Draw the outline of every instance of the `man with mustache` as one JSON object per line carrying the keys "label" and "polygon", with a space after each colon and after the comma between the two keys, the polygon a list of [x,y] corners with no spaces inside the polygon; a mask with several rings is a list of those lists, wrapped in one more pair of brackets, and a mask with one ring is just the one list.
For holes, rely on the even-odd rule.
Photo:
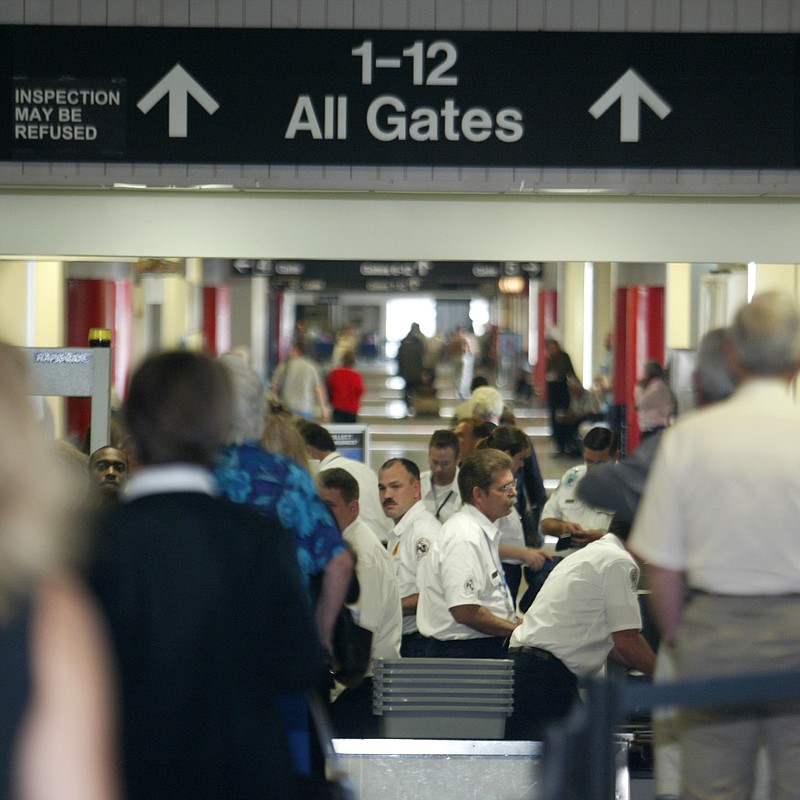
{"label": "man with mustache", "polygon": [[401,657],[422,657],[426,656],[427,642],[418,630],[416,622],[417,605],[419,594],[417,575],[420,563],[427,555],[441,528],[440,523],[426,508],[421,499],[420,471],[415,463],[405,458],[391,458],[380,467],[378,485],[381,503],[386,516],[395,522],[389,534],[388,547],[400,593],[403,617],[403,633],[401,647]]}

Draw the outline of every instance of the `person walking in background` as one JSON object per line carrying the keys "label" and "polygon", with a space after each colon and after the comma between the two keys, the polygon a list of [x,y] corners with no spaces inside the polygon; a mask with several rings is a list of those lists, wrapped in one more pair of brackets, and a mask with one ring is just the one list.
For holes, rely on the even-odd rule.
{"label": "person walking in background", "polygon": [[332,422],[337,423],[356,423],[361,399],[364,393],[364,383],[361,375],[355,369],[356,358],[353,350],[348,350],[341,357],[341,366],[334,369],[328,374],[326,383],[332,412]]}
{"label": "person walking in background", "polygon": [[497,325],[493,324],[489,324],[482,335],[477,339],[478,351],[479,355],[478,364],[483,374],[489,377],[492,383],[497,382],[500,362],[499,351],[500,353],[500,331]]}
{"label": "person walking in background", "polygon": [[584,387],[580,381],[574,376],[569,376],[567,382],[570,399],[568,408],[562,412],[558,412],[558,422],[562,427],[566,454],[580,457],[582,453],[582,433],[584,434],[592,427],[592,423],[602,420],[596,396]]}
{"label": "person walking in background", "polygon": [[404,401],[408,410],[412,410],[415,395],[422,383],[424,366],[424,360],[426,348],[425,340],[418,323],[412,323],[410,330],[399,346],[397,353],[398,374],[404,381]]}
{"label": "person walking in background", "polygon": [[307,419],[313,419],[316,399],[320,418],[327,421],[330,417],[326,393],[316,365],[306,357],[304,345],[297,340],[292,343],[289,358],[277,366],[272,378],[271,389],[283,405],[295,415]]}
{"label": "person walking in background", "polygon": [[292,777],[288,738],[277,708],[277,693],[315,689],[324,678],[323,652],[293,546],[279,520],[218,496],[211,469],[230,425],[232,397],[224,365],[198,353],[166,352],[146,359],[132,377],[126,405],[126,420],[139,469],[128,480],[124,501],[102,519],[90,580],[109,624],[120,682],[123,762],[127,800],[217,800],[221,797],[292,797]]}
{"label": "person walking in background", "polygon": [[346,323],[336,338],[332,352],[331,361],[331,365],[335,368],[343,364],[344,356],[348,353],[352,353],[354,357],[353,363],[355,363],[355,356],[357,355],[359,342],[358,338],[351,325]]}
{"label": "person walking in background", "polygon": [[[674,646],[678,679],[694,680],[800,670],[800,550],[797,545],[797,517],[800,500],[796,431],[800,430],[800,410],[789,395],[800,366],[800,313],[793,298],[775,291],[757,295],[737,312],[729,330],[727,356],[738,385],[729,399],[685,415],[663,432],[636,515],[629,545],[632,551],[649,563],[651,598],[663,641]],[[774,704],[740,704],[732,708],[681,711],[682,797],[703,800],[747,797],[753,784],[759,744],[767,747],[772,797],[797,797],[800,780],[800,704],[795,700]]]}
{"label": "person walking in background", "polygon": [[[84,547],[77,534],[84,532],[65,523],[74,499],[67,496],[73,485],[62,477],[60,460],[49,447],[24,391],[27,384],[24,359],[16,349],[0,342],[0,428],[4,444],[0,456],[0,797],[30,800],[121,800],[117,770],[115,690],[110,650],[101,618],[86,589],[75,577],[76,555]],[[81,474],[90,481],[84,467]]]}
{"label": "person walking in background", "polygon": [[662,366],[656,361],[650,361],[645,364],[643,378],[634,386],[634,401],[638,416],[638,424],[642,438],[646,438],[650,435],[667,427],[677,410],[675,397],[665,380],[666,374]]}
{"label": "person walking in background", "polygon": [[317,360],[315,344],[315,338],[304,320],[298,320],[295,325],[293,340],[299,344],[302,348],[303,353],[313,360]]}
{"label": "person walking in background", "polygon": [[549,411],[552,436],[556,449],[556,455],[568,455],[571,430],[561,422],[562,415],[569,409],[570,397],[568,386],[568,378],[576,375],[570,357],[561,347],[559,333],[552,328],[545,340],[546,362],[546,371],[545,375],[547,404]]}
{"label": "person walking in background", "polygon": [[447,350],[452,364],[454,388],[458,399],[463,400],[469,397],[470,387],[473,378],[474,364],[477,348],[477,344],[472,334],[460,326],[455,328],[448,341]]}

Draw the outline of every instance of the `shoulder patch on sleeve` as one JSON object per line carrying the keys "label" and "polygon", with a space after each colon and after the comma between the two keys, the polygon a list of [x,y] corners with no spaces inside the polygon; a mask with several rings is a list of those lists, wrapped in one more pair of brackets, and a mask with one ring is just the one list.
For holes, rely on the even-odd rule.
{"label": "shoulder patch on sleeve", "polygon": [[573,487],[578,481],[578,477],[577,470],[573,468],[567,475],[564,482],[566,487],[569,488]]}
{"label": "shoulder patch on sleeve", "polygon": [[415,549],[417,561],[421,560],[429,551],[431,547],[431,541],[425,538],[420,538],[416,543]]}

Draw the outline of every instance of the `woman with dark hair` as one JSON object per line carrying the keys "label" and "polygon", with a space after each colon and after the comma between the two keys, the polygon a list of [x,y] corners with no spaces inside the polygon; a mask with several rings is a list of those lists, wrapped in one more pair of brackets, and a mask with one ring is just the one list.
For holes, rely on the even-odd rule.
{"label": "woman with dark hair", "polygon": [[222,364],[198,353],[172,352],[148,357],[132,377],[125,414],[139,468],[127,481],[125,500],[101,520],[98,551],[92,571],[93,585],[108,620],[120,678],[123,762],[128,800],[170,800],[181,797],[210,800],[222,797],[290,797],[292,780],[289,740],[278,709],[278,694],[311,691],[322,678],[324,662],[311,607],[289,536],[277,517],[257,512],[221,497],[211,469],[229,432],[233,397],[228,372]]}
{"label": "woman with dark hair", "polygon": [[568,377],[576,375],[569,355],[562,348],[556,331],[552,331],[545,340],[546,364],[546,395],[550,418],[552,436],[556,449],[556,455],[566,455],[569,443],[570,431],[560,421],[561,415],[567,411],[570,401],[568,385]]}
{"label": "woman with dark hair", "polygon": [[651,360],[645,364],[643,377],[634,388],[634,401],[638,416],[638,423],[642,439],[668,426],[676,410],[676,400],[672,391],[666,382],[666,373],[659,362]]}

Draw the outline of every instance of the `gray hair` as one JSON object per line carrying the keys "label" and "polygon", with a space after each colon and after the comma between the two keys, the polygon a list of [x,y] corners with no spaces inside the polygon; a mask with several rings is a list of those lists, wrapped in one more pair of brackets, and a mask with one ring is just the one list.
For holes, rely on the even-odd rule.
{"label": "gray hair", "polygon": [[773,291],[756,295],[750,302],[739,309],[730,328],[730,338],[739,366],[747,372],[757,375],[778,375],[789,370],[796,369],[800,360],[800,314],[794,300],[786,293]]}
{"label": "gray hair", "polygon": [[263,384],[259,376],[236,356],[227,354],[220,357],[220,361],[225,367],[230,377],[233,393],[233,404],[229,443],[241,444],[247,441],[259,441],[263,438],[267,408],[267,402]]}
{"label": "gray hair", "polygon": [[476,388],[472,393],[471,398],[471,413],[473,417],[486,420],[497,420],[503,412],[504,403],[500,392],[495,388],[486,386]]}
{"label": "gray hair", "polygon": [[696,369],[696,384],[705,402],[717,402],[725,399],[732,394],[736,386],[735,378],[730,371],[726,360],[725,349],[725,342],[728,335],[728,329],[718,328],[707,332],[698,346]]}

